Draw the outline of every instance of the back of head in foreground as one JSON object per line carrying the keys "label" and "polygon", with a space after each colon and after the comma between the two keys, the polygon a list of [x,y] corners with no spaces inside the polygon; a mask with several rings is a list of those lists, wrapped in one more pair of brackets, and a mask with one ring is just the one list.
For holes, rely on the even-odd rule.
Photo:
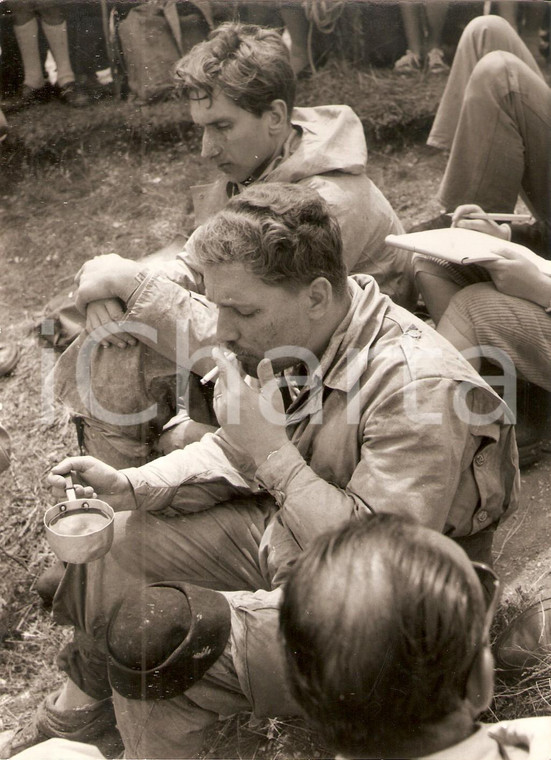
{"label": "back of head in foreground", "polygon": [[285,591],[280,620],[287,651],[289,673],[295,697],[325,742],[337,753],[350,758],[389,758],[420,757],[452,746],[472,734],[476,716],[488,706],[493,690],[493,662],[488,643],[488,624],[485,599],[481,584],[466,554],[451,540],[431,530],[395,516],[381,514],[319,537],[297,561]]}

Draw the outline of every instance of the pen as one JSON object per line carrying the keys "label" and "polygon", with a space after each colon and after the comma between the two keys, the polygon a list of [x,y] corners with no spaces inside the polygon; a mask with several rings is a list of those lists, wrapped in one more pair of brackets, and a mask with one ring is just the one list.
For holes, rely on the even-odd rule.
{"label": "pen", "polygon": [[[215,366],[212,370],[209,371],[206,375],[201,378],[200,383],[201,385],[205,385],[209,382],[216,380],[220,372],[219,366]],[[227,359],[231,361],[235,358],[235,354],[232,352],[225,354]]]}
{"label": "pen", "polygon": [[[500,213],[481,213],[473,212],[460,217],[460,219],[477,220],[490,220],[503,222],[516,221],[529,221],[534,218],[531,214]],[[453,213],[447,213],[446,216],[453,216]]]}

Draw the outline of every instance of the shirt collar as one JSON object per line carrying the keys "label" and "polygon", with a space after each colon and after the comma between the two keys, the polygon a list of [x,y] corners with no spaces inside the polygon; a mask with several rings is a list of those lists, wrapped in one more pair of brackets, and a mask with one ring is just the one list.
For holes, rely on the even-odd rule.
{"label": "shirt collar", "polygon": [[[381,296],[373,280],[369,277],[361,276],[347,279],[351,301],[348,311],[334,333],[307,385],[295,389],[296,397],[287,414],[287,424],[294,424],[307,416],[314,417],[322,411],[325,388],[335,389],[347,393],[352,390],[367,367],[370,348],[381,327],[382,321],[387,310],[387,300]],[[289,370],[287,374],[293,375],[293,370]]]}
{"label": "shirt collar", "polygon": [[501,758],[505,757],[500,750],[500,746],[496,740],[487,733],[489,726],[477,724],[476,730],[469,737],[455,745],[446,749],[418,759],[416,760],[467,760],[491,760],[491,758]]}
{"label": "shirt collar", "polygon": [[351,303],[346,315],[337,328],[321,358],[317,372],[325,386],[348,393],[355,385],[366,368],[370,349],[380,329],[387,310],[387,300],[381,296],[375,283],[369,276],[348,277],[349,290],[351,297]]}
{"label": "shirt collar", "polygon": [[296,150],[299,144],[302,133],[302,129],[298,126],[292,124],[290,132],[283,145],[279,154],[266,165],[258,176],[252,175],[241,183],[228,182],[226,186],[226,192],[229,198],[238,194],[255,182],[259,182],[267,180],[271,174],[277,167],[291,156]]}

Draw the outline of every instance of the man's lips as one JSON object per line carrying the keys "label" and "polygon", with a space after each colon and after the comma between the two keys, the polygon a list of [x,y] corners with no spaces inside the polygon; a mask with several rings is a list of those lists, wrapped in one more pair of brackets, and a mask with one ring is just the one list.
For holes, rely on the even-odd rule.
{"label": "man's lips", "polygon": [[260,361],[257,356],[238,349],[237,347],[233,346],[226,345],[226,349],[234,354],[237,360],[240,364],[244,364],[252,362],[258,363]]}

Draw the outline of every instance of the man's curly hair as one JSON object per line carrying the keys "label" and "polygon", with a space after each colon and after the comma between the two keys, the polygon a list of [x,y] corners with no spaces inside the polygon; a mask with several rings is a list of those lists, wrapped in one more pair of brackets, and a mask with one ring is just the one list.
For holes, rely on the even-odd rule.
{"label": "man's curly hair", "polygon": [[222,24],[211,32],[207,40],[194,46],[190,52],[176,63],[174,71],[175,79],[191,99],[212,99],[215,90],[219,90],[239,107],[257,116],[262,115],[269,107],[273,100],[280,99],[286,103],[289,113],[293,109],[297,81],[291,67],[288,49],[277,31],[255,25],[228,22]]}

